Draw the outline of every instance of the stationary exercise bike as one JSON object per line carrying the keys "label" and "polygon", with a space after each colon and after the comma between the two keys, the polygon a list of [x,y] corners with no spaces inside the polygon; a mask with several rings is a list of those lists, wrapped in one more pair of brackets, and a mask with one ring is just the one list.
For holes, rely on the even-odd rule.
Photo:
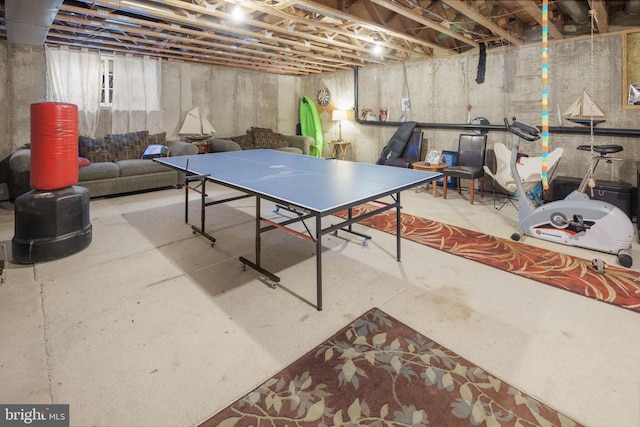
{"label": "stationary exercise bike", "polygon": [[[600,160],[612,160],[606,155],[621,151],[623,147],[615,145],[593,146],[593,150],[601,155],[594,156],[578,189],[573,191],[562,200],[551,202],[537,207],[526,195],[516,164],[519,151],[520,139],[534,141],[540,138],[538,129],[515,120],[511,123],[505,118],[505,126],[514,136],[510,162],[510,169],[520,196],[518,204],[520,230],[512,234],[511,238],[517,242],[524,235],[554,242],[618,255],[617,256],[619,264],[625,267],[632,267],[632,258],[630,252],[634,231],[632,222],[622,210],[607,202],[590,199],[585,190],[590,177]],[[585,145],[577,148],[584,150],[591,150],[591,146]]]}

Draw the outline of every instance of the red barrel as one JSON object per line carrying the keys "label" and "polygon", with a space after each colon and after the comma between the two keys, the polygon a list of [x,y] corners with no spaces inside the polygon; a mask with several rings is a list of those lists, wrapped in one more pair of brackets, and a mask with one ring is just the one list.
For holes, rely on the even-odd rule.
{"label": "red barrel", "polygon": [[30,185],[33,190],[56,190],[65,188],[77,183],[78,179],[78,113],[77,106],[73,104],[54,102],[31,103],[31,136]]}

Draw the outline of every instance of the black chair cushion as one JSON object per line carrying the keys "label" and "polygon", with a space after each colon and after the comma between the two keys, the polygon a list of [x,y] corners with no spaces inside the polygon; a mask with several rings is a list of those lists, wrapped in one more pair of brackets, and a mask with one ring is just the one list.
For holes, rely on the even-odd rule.
{"label": "black chair cushion", "polygon": [[442,173],[447,176],[458,178],[467,179],[476,179],[484,176],[484,170],[475,167],[465,166],[455,166],[441,170]]}

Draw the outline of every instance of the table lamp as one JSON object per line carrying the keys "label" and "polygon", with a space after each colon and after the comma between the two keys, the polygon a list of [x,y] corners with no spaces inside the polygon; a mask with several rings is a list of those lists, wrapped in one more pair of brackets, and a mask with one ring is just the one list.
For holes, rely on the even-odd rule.
{"label": "table lamp", "polygon": [[338,121],[339,123],[339,139],[336,141],[343,141],[342,136],[342,121],[347,119],[347,111],[345,110],[339,110],[337,109],[332,111],[332,120],[334,121]]}

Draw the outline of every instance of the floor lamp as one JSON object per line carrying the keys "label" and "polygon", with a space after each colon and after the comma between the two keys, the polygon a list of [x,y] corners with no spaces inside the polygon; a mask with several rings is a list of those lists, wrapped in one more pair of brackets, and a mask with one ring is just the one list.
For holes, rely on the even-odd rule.
{"label": "floor lamp", "polygon": [[337,109],[332,111],[332,120],[334,121],[338,121],[339,123],[339,139],[336,141],[343,141],[342,136],[342,121],[347,119],[347,111],[345,110],[337,110]]}

